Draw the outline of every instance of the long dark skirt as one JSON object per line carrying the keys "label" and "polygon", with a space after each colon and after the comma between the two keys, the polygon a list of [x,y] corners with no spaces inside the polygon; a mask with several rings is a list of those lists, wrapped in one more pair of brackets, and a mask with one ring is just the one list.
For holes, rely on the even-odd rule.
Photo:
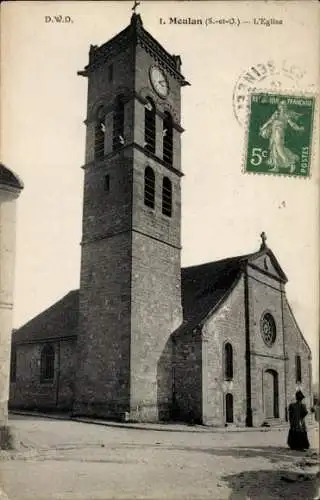
{"label": "long dark skirt", "polygon": [[288,435],[287,443],[289,447],[293,450],[300,450],[298,451],[309,449],[310,445],[306,431],[298,431],[291,429],[290,428]]}

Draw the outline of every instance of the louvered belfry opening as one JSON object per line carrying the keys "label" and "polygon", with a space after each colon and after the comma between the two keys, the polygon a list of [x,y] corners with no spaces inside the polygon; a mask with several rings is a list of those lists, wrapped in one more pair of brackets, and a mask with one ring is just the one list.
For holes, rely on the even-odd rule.
{"label": "louvered belfry opening", "polygon": [[152,168],[148,166],[145,170],[144,183],[144,204],[150,208],[154,208],[155,206],[155,176],[154,172]]}
{"label": "louvered belfry opening", "polygon": [[163,125],[163,160],[168,164],[172,165],[173,161],[173,123],[172,118],[169,112],[166,111],[164,114]]}
{"label": "louvered belfry opening", "polygon": [[144,135],[145,149],[151,153],[155,153],[156,139],[156,114],[155,107],[154,103],[151,98],[147,98],[147,102],[145,105],[145,128]]}
{"label": "louvered belfry opening", "polygon": [[124,105],[123,96],[119,95],[116,99],[113,118],[113,150],[119,149],[123,146],[125,142],[124,135]]}
{"label": "louvered belfry opening", "polygon": [[162,213],[167,216],[170,217],[172,216],[172,184],[169,178],[164,176],[163,180],[162,193]]}
{"label": "louvered belfry opening", "polygon": [[102,107],[98,112],[97,115],[97,119],[95,127],[95,134],[94,153],[95,159],[98,160],[102,159],[104,157],[104,153],[105,131],[105,115]]}

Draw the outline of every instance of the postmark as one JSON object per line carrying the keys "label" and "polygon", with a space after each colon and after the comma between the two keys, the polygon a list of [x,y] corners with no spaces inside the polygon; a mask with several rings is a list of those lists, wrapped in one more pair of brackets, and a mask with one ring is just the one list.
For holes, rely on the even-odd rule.
{"label": "postmark", "polygon": [[271,92],[282,92],[284,89],[293,93],[301,91],[306,92],[314,92],[317,90],[315,85],[308,80],[307,72],[302,68],[286,60],[278,61],[269,60],[265,62],[261,61],[241,73],[235,83],[232,102],[234,116],[240,126],[244,126],[246,118],[248,105],[248,100],[250,93],[257,92],[268,89]]}
{"label": "postmark", "polygon": [[315,103],[315,96],[302,94],[289,94],[262,92],[249,94],[249,103],[244,171],[251,173],[281,175],[301,177],[309,177],[312,157],[312,138]]}

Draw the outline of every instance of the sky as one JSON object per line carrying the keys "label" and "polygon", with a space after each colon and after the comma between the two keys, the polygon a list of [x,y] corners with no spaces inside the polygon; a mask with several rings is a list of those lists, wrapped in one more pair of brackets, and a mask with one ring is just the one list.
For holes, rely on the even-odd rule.
{"label": "sky", "polygon": [[[144,26],[168,51],[181,56],[183,73],[191,85],[182,89],[182,168],[185,175],[182,182],[182,265],[186,266],[256,251],[260,245],[260,232],[265,231],[269,245],[288,277],[287,295],[298,323],[313,352],[314,378],[318,373],[319,250],[318,246],[319,158],[318,142],[319,122],[315,123],[313,134],[311,176],[307,179],[243,173],[247,133],[247,108],[235,111],[235,99],[246,98],[248,92],[239,85],[250,68],[274,67],[273,73],[254,83],[258,89],[299,93],[314,92],[319,85],[318,52],[319,12],[317,2],[266,2],[198,1],[172,2],[144,1],[139,7]],[[1,160],[22,178],[25,188],[18,200],[14,324],[17,328],[79,285],[83,176],[87,80],[76,73],[88,63],[89,44],[100,45],[126,27],[130,21],[132,2],[18,2],[2,4],[1,29],[1,121],[6,124],[1,131]],[[51,17],[62,15],[65,23],[45,22]],[[202,20],[202,24],[177,23],[190,18]]]}

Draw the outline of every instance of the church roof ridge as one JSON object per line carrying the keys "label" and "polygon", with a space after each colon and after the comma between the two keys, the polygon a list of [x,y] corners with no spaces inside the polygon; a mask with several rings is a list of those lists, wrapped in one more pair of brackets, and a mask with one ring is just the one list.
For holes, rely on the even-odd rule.
{"label": "church roof ridge", "polygon": [[13,334],[12,339],[14,343],[18,343],[31,341],[50,340],[59,337],[66,337],[75,336],[78,323],[79,305],[79,289],[75,289],[70,291],[57,301],[18,328],[13,330]]}
{"label": "church roof ridge", "polygon": [[[182,334],[186,329],[191,330],[198,326],[224,302],[240,279],[246,264],[259,257],[266,254],[270,256],[281,274],[285,276],[275,256],[270,248],[266,247],[255,252],[241,255],[181,268],[181,281],[183,316],[183,322],[173,334]],[[79,288],[70,291],[55,303],[30,320],[14,332],[13,341],[17,343],[27,341],[48,340],[64,336],[68,337],[77,335],[77,331],[79,308]]]}
{"label": "church roof ridge", "polygon": [[265,253],[264,249],[263,251],[259,250],[259,251],[254,252],[237,256],[233,256],[220,259],[212,261],[208,261],[200,264],[196,264],[189,266],[183,267],[182,270],[189,269],[193,269],[191,268],[197,269],[215,264],[230,263],[244,262],[249,259],[258,257],[261,254]]}
{"label": "church roof ridge", "polygon": [[310,347],[304,336],[300,327],[296,319],[289,301],[287,297],[285,296],[284,300],[285,300],[287,306],[292,319],[304,343],[307,348],[309,354],[310,360],[312,357],[312,352]]}

